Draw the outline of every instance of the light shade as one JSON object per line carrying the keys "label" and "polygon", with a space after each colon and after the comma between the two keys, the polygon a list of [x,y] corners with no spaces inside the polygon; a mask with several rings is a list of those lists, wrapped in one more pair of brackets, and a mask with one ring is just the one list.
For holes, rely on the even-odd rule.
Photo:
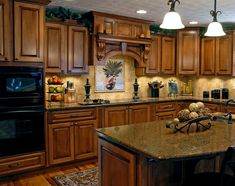
{"label": "light shade", "polygon": [[205,36],[212,37],[217,37],[226,35],[226,34],[223,29],[221,24],[219,22],[215,21],[212,22],[208,25],[207,32],[206,31]]}
{"label": "light shade", "polygon": [[181,29],[185,27],[182,23],[180,15],[176,12],[175,11],[171,11],[167,13],[166,13],[164,17],[163,22],[160,26],[160,28],[167,29]]}

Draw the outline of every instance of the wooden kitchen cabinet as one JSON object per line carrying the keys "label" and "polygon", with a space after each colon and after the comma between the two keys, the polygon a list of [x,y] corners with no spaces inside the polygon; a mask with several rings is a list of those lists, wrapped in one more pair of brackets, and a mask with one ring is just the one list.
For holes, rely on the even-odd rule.
{"label": "wooden kitchen cabinet", "polygon": [[92,157],[97,156],[97,138],[94,133],[95,133],[95,128],[97,128],[97,125],[96,120],[87,120],[89,121],[84,121],[76,122],[74,125],[74,142],[75,148],[74,146],[75,158],[76,160],[81,159],[89,158]]}
{"label": "wooden kitchen cabinet", "polygon": [[136,162],[136,155],[126,151],[122,150],[122,149],[110,144],[103,140],[99,139],[99,170],[101,171],[100,175],[106,175],[100,177],[100,185],[105,186],[135,186],[137,185],[136,180],[137,175],[136,168],[137,167]]}
{"label": "wooden kitchen cabinet", "polygon": [[177,36],[177,62],[177,74],[182,75],[196,75],[198,74],[199,62],[199,29],[188,29],[184,30],[178,31]]}
{"label": "wooden kitchen cabinet", "polygon": [[12,11],[12,1],[8,0],[1,0],[0,3],[0,61],[8,61],[12,60],[12,51],[13,49],[12,44],[13,36],[12,38],[13,30],[12,24],[13,18],[13,17],[11,13]]}
{"label": "wooden kitchen cabinet", "polygon": [[68,31],[68,72],[71,73],[88,73],[88,32],[87,28],[83,27],[73,26],[69,26]]}
{"label": "wooden kitchen cabinet", "polygon": [[147,63],[146,72],[146,74],[156,74],[161,73],[170,75],[175,74],[175,38],[173,37],[164,36],[156,35],[152,35],[152,39],[153,39],[151,46],[149,55],[149,59]]}
{"label": "wooden kitchen cabinet", "polygon": [[207,106],[210,110],[211,109],[212,112],[220,112],[221,111],[221,107],[220,104],[206,103],[204,103],[206,108]]}
{"label": "wooden kitchen cabinet", "polygon": [[137,105],[129,106],[129,122],[130,124],[137,123],[146,122],[150,121],[150,115],[151,113],[150,108],[150,104],[140,104],[142,105]]}
{"label": "wooden kitchen cabinet", "polygon": [[146,66],[146,74],[156,74],[161,72],[161,36],[159,35],[153,35],[151,36],[152,40],[153,40],[150,48],[149,59]]}
{"label": "wooden kitchen cabinet", "polygon": [[15,2],[14,7],[14,28],[15,50],[15,56],[14,61],[29,62],[43,62],[44,33],[45,25],[44,7],[40,5],[36,4],[31,4],[20,2]]}
{"label": "wooden kitchen cabinet", "polygon": [[22,172],[28,170],[33,170],[33,169],[45,167],[45,152],[34,152],[36,153],[25,154],[12,156],[12,157],[5,158],[1,158],[0,161],[0,174],[1,176],[9,174],[17,173]]}
{"label": "wooden kitchen cabinet", "polygon": [[87,28],[78,26],[64,25],[65,24],[46,23],[46,31],[45,58],[45,62],[46,72],[51,73],[77,74],[88,73],[88,33]]}
{"label": "wooden kitchen cabinet", "polygon": [[69,110],[59,111],[47,112],[48,132],[48,147],[47,152],[48,150],[49,162],[48,160],[49,165],[73,161],[74,160],[80,160],[84,159],[93,158],[97,156],[97,138],[95,132],[96,127],[97,129],[96,113],[96,109],[92,108],[90,109]]}
{"label": "wooden kitchen cabinet", "polygon": [[66,72],[67,62],[67,27],[66,25],[51,23],[46,23],[45,45],[44,49],[45,59],[45,71],[49,73],[62,73]]}
{"label": "wooden kitchen cabinet", "polygon": [[174,102],[166,102],[164,103],[157,103],[156,106],[156,120],[166,120],[175,118],[176,114],[176,103]]}
{"label": "wooden kitchen cabinet", "polygon": [[105,108],[105,114],[104,114],[105,116],[104,127],[109,127],[121,125],[128,124],[128,107],[126,106],[112,106],[114,107],[109,107]]}
{"label": "wooden kitchen cabinet", "polygon": [[225,36],[217,38],[202,38],[201,43],[201,74],[204,75],[230,75],[232,74],[233,56],[233,36],[231,32],[228,32]]}
{"label": "wooden kitchen cabinet", "polygon": [[74,130],[72,121],[67,123],[64,123],[52,124],[48,126],[49,128],[49,163],[52,164],[56,164],[60,163],[67,162],[74,160]]}

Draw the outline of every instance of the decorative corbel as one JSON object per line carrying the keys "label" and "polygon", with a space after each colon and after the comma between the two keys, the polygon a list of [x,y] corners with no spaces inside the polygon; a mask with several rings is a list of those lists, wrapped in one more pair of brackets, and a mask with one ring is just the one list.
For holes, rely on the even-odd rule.
{"label": "decorative corbel", "polygon": [[97,57],[98,61],[100,61],[104,58],[105,54],[106,44],[104,41],[101,41],[97,40]]}
{"label": "decorative corbel", "polygon": [[145,45],[144,46],[144,59],[143,59],[145,63],[146,63],[146,62],[148,59],[148,57],[150,50],[151,45],[147,44]]}

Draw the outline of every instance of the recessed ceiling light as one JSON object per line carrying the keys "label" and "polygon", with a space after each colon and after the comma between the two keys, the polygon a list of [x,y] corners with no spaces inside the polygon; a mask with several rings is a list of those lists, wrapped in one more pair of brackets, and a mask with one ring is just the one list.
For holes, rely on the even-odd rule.
{"label": "recessed ceiling light", "polygon": [[198,21],[190,21],[189,24],[194,25],[198,24]]}
{"label": "recessed ceiling light", "polygon": [[136,13],[141,14],[146,14],[148,12],[145,10],[137,10]]}

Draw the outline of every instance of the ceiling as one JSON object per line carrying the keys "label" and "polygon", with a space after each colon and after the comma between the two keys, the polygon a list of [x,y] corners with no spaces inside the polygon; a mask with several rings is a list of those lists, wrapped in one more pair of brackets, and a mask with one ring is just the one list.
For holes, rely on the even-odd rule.
{"label": "ceiling", "polygon": [[[169,6],[167,6],[168,0],[54,0],[48,5],[57,6],[61,6],[74,9],[78,9],[82,12],[87,12],[92,10],[97,11],[120,15],[145,19],[153,21],[160,25],[166,12],[169,11]],[[212,16],[208,13],[214,8],[214,0],[181,0],[180,5],[176,4],[176,10],[181,16],[183,24],[189,27],[189,21],[198,21],[200,26],[204,26],[212,21]],[[217,9],[222,11],[222,15],[218,15],[218,21],[222,23],[230,25],[235,23],[235,0],[217,0]],[[147,14],[143,15],[137,14],[136,11],[140,9],[147,10]]]}

